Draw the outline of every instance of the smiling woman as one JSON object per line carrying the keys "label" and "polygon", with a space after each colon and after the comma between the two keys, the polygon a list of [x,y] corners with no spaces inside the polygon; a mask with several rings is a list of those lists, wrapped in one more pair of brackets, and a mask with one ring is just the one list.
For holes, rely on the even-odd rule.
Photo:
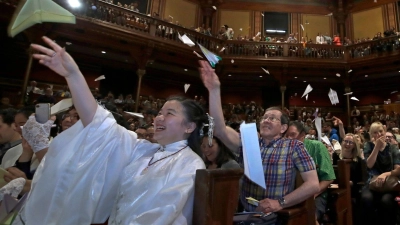
{"label": "smiling woman", "polygon": [[209,146],[208,140],[208,136],[204,136],[202,140],[201,148],[203,155],[203,156],[207,169],[215,169],[219,168],[224,169],[231,169],[240,168],[240,166],[235,160],[236,156],[217,138],[213,137],[211,146]]}

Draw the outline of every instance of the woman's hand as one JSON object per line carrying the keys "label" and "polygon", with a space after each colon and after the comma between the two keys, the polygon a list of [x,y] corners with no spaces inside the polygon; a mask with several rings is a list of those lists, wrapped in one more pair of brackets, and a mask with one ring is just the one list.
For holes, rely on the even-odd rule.
{"label": "woman's hand", "polygon": [[375,141],[375,149],[378,149],[379,151],[385,148],[386,144],[386,137],[384,136],[382,136],[378,138]]}
{"label": "woman's hand", "polygon": [[55,72],[62,76],[66,78],[74,74],[80,73],[79,69],[77,65],[73,59],[65,50],[66,49],[61,47],[50,39],[46,37],[43,37],[44,42],[51,47],[51,49],[40,45],[34,44],[31,45],[33,49],[39,52],[41,54],[33,54],[34,58],[39,60],[40,63],[46,66]]}
{"label": "woman's hand", "polygon": [[387,177],[390,176],[390,172],[385,172],[387,173],[383,173],[377,177],[376,181],[375,182],[379,185],[377,186],[382,186],[385,182]]}
{"label": "woman's hand", "polygon": [[338,118],[334,116],[332,118],[334,126],[343,126],[343,122]]}
{"label": "woman's hand", "polygon": [[27,179],[27,178],[24,172],[15,167],[10,167],[10,168],[5,169],[9,172],[4,175],[4,179],[6,182],[10,182],[10,181],[21,177],[22,178]]}
{"label": "woman's hand", "polygon": [[199,60],[200,67],[199,68],[201,78],[205,86],[209,91],[217,89],[221,88],[220,87],[220,83],[219,79],[214,70],[207,61],[203,60]]}

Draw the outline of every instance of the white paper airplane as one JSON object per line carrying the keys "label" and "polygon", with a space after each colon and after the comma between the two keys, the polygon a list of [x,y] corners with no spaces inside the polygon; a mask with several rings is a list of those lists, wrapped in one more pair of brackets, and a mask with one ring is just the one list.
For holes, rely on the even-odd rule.
{"label": "white paper airplane", "polygon": [[351,73],[352,72],[351,68],[349,71],[348,69],[348,73]]}
{"label": "white paper airplane", "polygon": [[348,93],[343,94],[345,95],[352,95],[354,93],[352,92],[348,92]]}
{"label": "white paper airplane", "polygon": [[261,14],[264,18],[264,14],[262,13]]}
{"label": "white paper airplane", "polygon": [[308,99],[308,93],[305,98],[306,98],[307,101]]}
{"label": "white paper airplane", "polygon": [[309,95],[307,94],[310,93],[313,89],[309,84],[306,88],[306,89],[303,94],[302,97],[307,96],[305,95]]}
{"label": "white paper airplane", "polygon": [[105,75],[100,75],[102,76],[97,77],[94,81],[104,80],[105,79]]}
{"label": "white paper airplane", "polygon": [[268,74],[270,74],[268,70],[264,69],[265,68],[261,67],[264,72]]}
{"label": "white paper airplane", "polygon": [[192,52],[198,57],[201,58],[204,58],[202,56],[195,51]]}
{"label": "white paper airplane", "polygon": [[221,60],[223,59],[219,56],[218,56],[204,47],[198,43],[197,43],[199,46],[202,52],[205,56],[209,62],[212,67],[216,67],[214,66]]}
{"label": "white paper airplane", "polygon": [[337,97],[337,92],[331,89],[330,90],[328,94],[329,98],[330,98],[331,104],[335,105],[339,103],[338,96]]}
{"label": "white paper airplane", "polygon": [[301,24],[300,24],[303,31],[304,31],[304,26]]}
{"label": "white paper airplane", "polygon": [[67,98],[58,102],[58,103],[51,107],[51,115],[55,115],[61,112],[63,112],[67,110],[73,105],[72,98]]}
{"label": "white paper airplane", "polygon": [[183,35],[182,35],[180,39],[181,39],[183,43],[191,47],[195,46],[195,44],[190,38],[186,36],[186,34],[185,34]]}
{"label": "white paper airplane", "polygon": [[360,100],[355,97],[351,97],[352,100],[358,101]]}
{"label": "white paper airplane", "polygon": [[185,84],[184,86],[185,94],[190,86],[190,84]]}
{"label": "white paper airplane", "polygon": [[8,32],[9,36],[13,37],[19,33],[32,26],[38,23],[46,22],[63,23],[69,23],[74,24],[76,23],[75,16],[71,13],[62,7],[51,0],[21,0],[18,5],[14,13],[10,23],[8,27]]}
{"label": "white paper airplane", "polygon": [[217,7],[216,6],[212,6],[213,9],[216,10],[217,10]]}
{"label": "white paper airplane", "polygon": [[142,113],[136,113],[132,112],[124,111],[126,113],[137,117],[144,118],[144,117]]}
{"label": "white paper airplane", "polygon": [[219,52],[223,52],[225,50],[225,46],[224,48],[223,46]]}
{"label": "white paper airplane", "polygon": [[342,76],[338,73],[336,73],[336,76],[338,77]]}

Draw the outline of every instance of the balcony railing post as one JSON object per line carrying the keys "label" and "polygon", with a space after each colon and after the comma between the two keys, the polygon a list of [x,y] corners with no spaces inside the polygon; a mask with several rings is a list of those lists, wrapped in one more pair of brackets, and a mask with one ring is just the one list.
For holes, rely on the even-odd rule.
{"label": "balcony railing post", "polygon": [[151,36],[155,36],[156,35],[157,27],[156,21],[151,21],[149,25],[149,33]]}

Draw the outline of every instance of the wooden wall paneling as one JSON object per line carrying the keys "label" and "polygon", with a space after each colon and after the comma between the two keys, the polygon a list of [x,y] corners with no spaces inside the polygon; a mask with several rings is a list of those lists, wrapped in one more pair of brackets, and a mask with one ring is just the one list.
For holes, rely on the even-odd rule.
{"label": "wooden wall paneling", "polygon": [[354,36],[352,32],[353,30],[352,25],[353,27],[352,21],[352,17],[351,19],[350,13],[346,19],[345,25],[346,27],[346,37],[350,39],[352,41],[354,40]]}
{"label": "wooden wall paneling", "polygon": [[360,11],[364,11],[369,9],[378,7],[379,6],[385,5],[386,4],[395,3],[399,0],[380,0],[376,2],[375,2],[372,0],[366,0],[364,1],[360,1],[362,2],[355,3],[351,10],[352,13]]}
{"label": "wooden wall paneling", "polygon": [[302,30],[300,25],[301,23],[300,14],[298,13],[290,13],[289,27],[290,29],[289,33],[298,33],[298,35],[296,37],[298,41],[301,41],[302,34]]}
{"label": "wooden wall paneling", "polygon": [[397,28],[396,27],[396,6],[395,8],[396,4],[394,3],[388,3],[390,4],[386,4],[383,8],[384,8],[384,18],[385,30],[390,29],[393,27]]}
{"label": "wooden wall paneling", "polygon": [[253,2],[247,2],[233,1],[231,2],[225,2],[220,5],[218,9],[241,10],[266,11],[270,12],[274,12],[297,13],[304,13],[313,14],[316,12],[327,15],[326,14],[330,13],[326,6],[304,5],[277,4],[275,3]]}

